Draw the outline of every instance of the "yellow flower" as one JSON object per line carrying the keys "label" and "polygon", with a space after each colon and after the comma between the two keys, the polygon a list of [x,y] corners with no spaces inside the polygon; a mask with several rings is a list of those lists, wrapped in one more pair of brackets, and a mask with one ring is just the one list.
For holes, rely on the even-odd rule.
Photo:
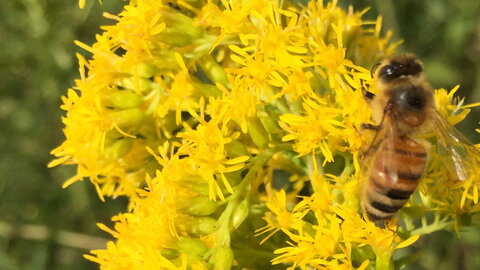
{"label": "yellow flower", "polygon": [[195,130],[185,124],[186,131],[178,134],[178,138],[182,138],[182,143],[178,151],[180,155],[187,155],[190,163],[194,170],[198,172],[203,179],[209,183],[210,198],[214,200],[217,196],[224,201],[225,198],[223,192],[217,182],[221,181],[228,192],[233,193],[233,188],[225,176],[225,173],[233,172],[239,170],[244,166],[244,162],[250,157],[246,156],[241,156],[229,159],[226,154],[225,145],[229,143],[238,137],[238,133],[231,134],[227,134],[228,131],[225,127],[222,131],[218,126],[218,123],[213,120],[206,122],[200,118],[200,123]]}
{"label": "yellow flower", "polygon": [[274,234],[277,232],[281,231],[288,235],[292,235],[291,231],[296,232],[302,232],[303,228],[303,216],[308,212],[303,209],[299,209],[296,207],[291,211],[287,210],[288,205],[286,199],[286,194],[284,190],[279,191],[274,193],[273,198],[266,203],[266,205],[271,212],[271,214],[267,214],[264,218],[268,224],[261,228],[256,230],[256,235],[261,235],[266,233],[270,233],[261,241],[264,242]]}
{"label": "yellow flower", "polygon": [[[432,151],[426,175],[414,197],[397,215],[404,221],[397,227],[396,218],[376,225],[363,217],[359,208],[359,188],[364,180],[360,154],[372,139],[372,134],[361,130],[361,124],[370,122],[370,110],[362,95],[365,90],[375,92],[369,70],[374,63],[391,54],[399,43],[390,43],[391,32],[381,35],[381,16],[371,22],[362,18],[367,10],[342,9],[337,1],[310,1],[306,7],[289,1],[260,0],[218,1],[193,1],[131,0],[118,15],[106,14],[115,23],[103,27],[94,44],[75,43],[93,55],[88,59],[78,55],[80,77],[63,99],[65,141],[51,153],[57,157],[50,165],[73,164],[77,166],[77,174],[65,182],[65,186],[84,179],[90,180],[101,197],[128,196],[129,209],[113,218],[114,227],[99,226],[114,237],[104,250],[94,250],[87,258],[98,263],[101,269],[201,269],[228,270],[232,268],[266,269],[275,263],[286,269],[391,269],[395,262],[394,251],[414,243],[421,234],[468,225],[480,210],[478,195],[479,180],[472,174],[479,163],[471,163],[469,177],[459,182],[452,178],[448,166],[441,165],[445,155]],[[458,87],[448,92],[442,89],[435,92],[436,105],[440,113],[452,124],[460,123],[475,104],[465,105],[453,96]],[[480,158],[476,151],[469,149],[473,158]]]}
{"label": "yellow flower", "polygon": [[279,123],[282,128],[286,130],[289,134],[282,138],[283,141],[297,140],[294,145],[294,150],[302,156],[316,150],[322,153],[325,158],[324,163],[333,161],[332,149],[339,148],[342,146],[338,144],[332,145],[328,143],[331,138],[340,138],[344,136],[342,129],[344,125],[340,120],[339,122],[342,113],[341,109],[329,106],[327,100],[313,96],[312,99],[304,99],[303,104],[303,108],[305,112],[305,116],[300,116],[292,114],[285,114],[280,117],[281,122]]}

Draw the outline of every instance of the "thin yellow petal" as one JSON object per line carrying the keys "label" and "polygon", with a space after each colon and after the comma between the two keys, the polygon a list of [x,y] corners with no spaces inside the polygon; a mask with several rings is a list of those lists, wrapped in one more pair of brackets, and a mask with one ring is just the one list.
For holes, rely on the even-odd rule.
{"label": "thin yellow petal", "polygon": [[420,236],[421,235],[414,235],[410,237],[406,240],[402,242],[394,248],[396,249],[400,249],[408,246],[412,244],[418,240]]}
{"label": "thin yellow petal", "polygon": [[221,176],[223,183],[229,193],[230,192],[232,194],[233,194],[233,190],[230,184],[222,172]]}
{"label": "thin yellow petal", "polygon": [[85,7],[86,1],[87,0],[79,0],[78,4],[80,9],[83,9]]}
{"label": "thin yellow petal", "polygon": [[240,163],[247,161],[250,157],[248,156],[241,156],[231,159],[228,160],[223,163],[227,165],[232,165]]}
{"label": "thin yellow petal", "polygon": [[366,268],[369,264],[369,260],[365,260],[357,269],[358,270],[362,270],[366,269]]}

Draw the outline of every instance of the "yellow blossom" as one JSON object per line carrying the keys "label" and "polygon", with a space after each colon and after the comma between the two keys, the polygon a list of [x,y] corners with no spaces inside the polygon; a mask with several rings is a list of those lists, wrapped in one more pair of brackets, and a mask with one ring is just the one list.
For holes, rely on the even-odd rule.
{"label": "yellow blossom", "polygon": [[[371,113],[363,91],[376,92],[369,69],[378,61],[393,54],[398,42],[390,43],[391,31],[382,31],[382,19],[364,20],[366,10],[342,9],[338,1],[311,1],[305,6],[289,1],[263,0],[203,1],[130,0],[119,14],[104,14],[113,23],[102,27],[93,44],[74,42],[92,56],[78,56],[80,77],[62,99],[65,141],[51,153],[57,158],[48,165],[70,164],[77,166],[76,174],[65,182],[64,187],[81,180],[91,181],[101,198],[128,196],[129,208],[112,218],[113,226],[98,225],[114,238],[105,249],[91,251],[87,258],[99,264],[101,269],[159,269],[228,270],[232,268],[265,269],[272,265],[288,269],[393,269],[395,250],[411,245],[423,234],[469,225],[480,210],[478,190],[480,183],[474,172],[480,168],[478,149],[471,145],[461,147],[470,161],[460,182],[447,164],[451,159],[435,149],[449,150],[438,135],[426,137],[433,144],[428,167],[416,193],[394,219],[374,224],[361,214],[359,190],[364,180],[361,153],[373,138],[372,134],[361,129],[362,123],[371,123]],[[462,121],[477,103],[465,105],[454,97],[457,87],[448,92],[442,89],[435,91],[435,100],[438,111],[451,125]],[[81,8],[87,1],[78,1]]]}

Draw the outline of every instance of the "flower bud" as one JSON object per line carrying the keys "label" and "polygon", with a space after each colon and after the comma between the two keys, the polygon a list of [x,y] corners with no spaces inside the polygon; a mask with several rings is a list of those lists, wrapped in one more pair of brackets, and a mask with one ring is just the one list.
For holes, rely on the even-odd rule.
{"label": "flower bud", "polygon": [[146,78],[139,77],[135,77],[131,76],[133,77],[126,77],[122,79],[119,83],[119,86],[125,88],[125,89],[134,90],[138,92],[145,92],[149,91],[158,84],[153,82]]}
{"label": "flower bud", "polygon": [[206,55],[204,56],[198,60],[198,63],[203,70],[207,76],[212,82],[219,83],[228,87],[229,83],[227,76],[225,72],[224,67],[220,66],[213,58],[211,55]]}
{"label": "flower bud", "polygon": [[256,145],[264,149],[267,145],[268,139],[268,134],[267,132],[260,121],[257,117],[253,117],[248,119],[248,132],[251,138]]}
{"label": "flower bud", "polygon": [[198,91],[198,93],[205,97],[220,97],[222,93],[217,87],[211,84],[203,83],[194,77],[192,77],[192,83],[197,91]]}
{"label": "flower bud", "polygon": [[188,200],[181,200],[178,202],[180,210],[181,209],[190,215],[199,216],[207,216],[215,212],[217,208],[217,202],[211,200],[207,197],[201,196],[202,197],[198,197],[192,198]]}
{"label": "flower bud", "polygon": [[104,154],[107,159],[112,160],[116,160],[122,157],[126,154],[132,149],[133,141],[132,139],[127,138],[125,139],[120,139],[106,147],[105,150]]}
{"label": "flower bud", "polygon": [[113,91],[110,93],[106,94],[102,96],[102,104],[103,106],[108,108],[109,107],[117,109],[127,109],[139,106],[143,101],[142,98],[131,91],[125,90],[127,91]]}
{"label": "flower bud", "polygon": [[248,215],[249,213],[249,203],[247,199],[245,199],[239,204],[237,206],[233,212],[234,213],[232,217],[231,218],[231,223],[234,229],[236,229],[241,225]]}
{"label": "flower bud", "polygon": [[279,113],[275,111],[269,110],[267,107],[267,111],[259,111],[257,114],[258,117],[266,131],[274,137],[274,134],[277,134],[278,138],[276,139],[281,140],[282,129],[279,127],[278,123],[279,117]]}
{"label": "flower bud", "polygon": [[144,117],[144,111],[138,108],[131,108],[133,109],[117,110],[113,111],[109,113],[109,119],[115,123],[119,128],[123,129],[127,129],[132,128],[137,126],[143,121]]}
{"label": "flower bud", "polygon": [[216,229],[216,220],[212,218],[208,217],[196,217],[181,223],[182,224],[178,224],[178,227],[182,230],[187,232],[188,233],[196,235],[201,235],[208,234],[212,232]]}
{"label": "flower bud", "polygon": [[241,156],[248,156],[250,155],[245,145],[240,142],[236,140],[234,140],[229,143],[225,145],[225,149],[228,157],[233,158]]}
{"label": "flower bud", "polygon": [[230,270],[234,260],[234,254],[231,248],[229,247],[220,247],[215,253],[213,270]]}
{"label": "flower bud", "polygon": [[158,71],[158,69],[154,66],[150,64],[144,63],[140,63],[140,64],[133,67],[131,73],[141,77],[144,78],[150,78],[154,76]]}
{"label": "flower bud", "polygon": [[178,253],[185,254],[189,263],[190,264],[191,264],[195,262],[200,261],[203,259],[203,255],[208,251],[207,247],[205,246],[203,242],[195,238],[193,238],[179,237],[179,238],[175,246],[175,250],[176,249]]}
{"label": "flower bud", "polygon": [[166,28],[158,34],[159,39],[160,39],[165,43],[174,46],[178,46],[180,47],[189,45],[195,43],[199,39],[203,37],[205,33],[203,29],[194,25],[193,19],[181,13],[173,12],[167,9],[165,9],[160,12],[162,20],[166,24]]}
{"label": "flower bud", "polygon": [[194,191],[200,194],[205,196],[209,196],[209,188],[208,183],[205,183],[202,178],[198,177],[191,177],[191,179],[185,180],[184,179],[183,185],[189,190]]}

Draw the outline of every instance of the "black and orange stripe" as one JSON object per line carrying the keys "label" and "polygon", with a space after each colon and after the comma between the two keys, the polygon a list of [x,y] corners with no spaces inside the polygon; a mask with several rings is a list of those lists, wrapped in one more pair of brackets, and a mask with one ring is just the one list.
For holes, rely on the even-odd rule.
{"label": "black and orange stripe", "polygon": [[427,161],[427,155],[424,147],[420,144],[407,137],[396,137],[393,142],[383,141],[374,155],[368,177],[369,177],[364,190],[363,208],[370,220],[375,221],[383,220],[392,216],[405,204],[418,185],[418,181],[424,173]]}

